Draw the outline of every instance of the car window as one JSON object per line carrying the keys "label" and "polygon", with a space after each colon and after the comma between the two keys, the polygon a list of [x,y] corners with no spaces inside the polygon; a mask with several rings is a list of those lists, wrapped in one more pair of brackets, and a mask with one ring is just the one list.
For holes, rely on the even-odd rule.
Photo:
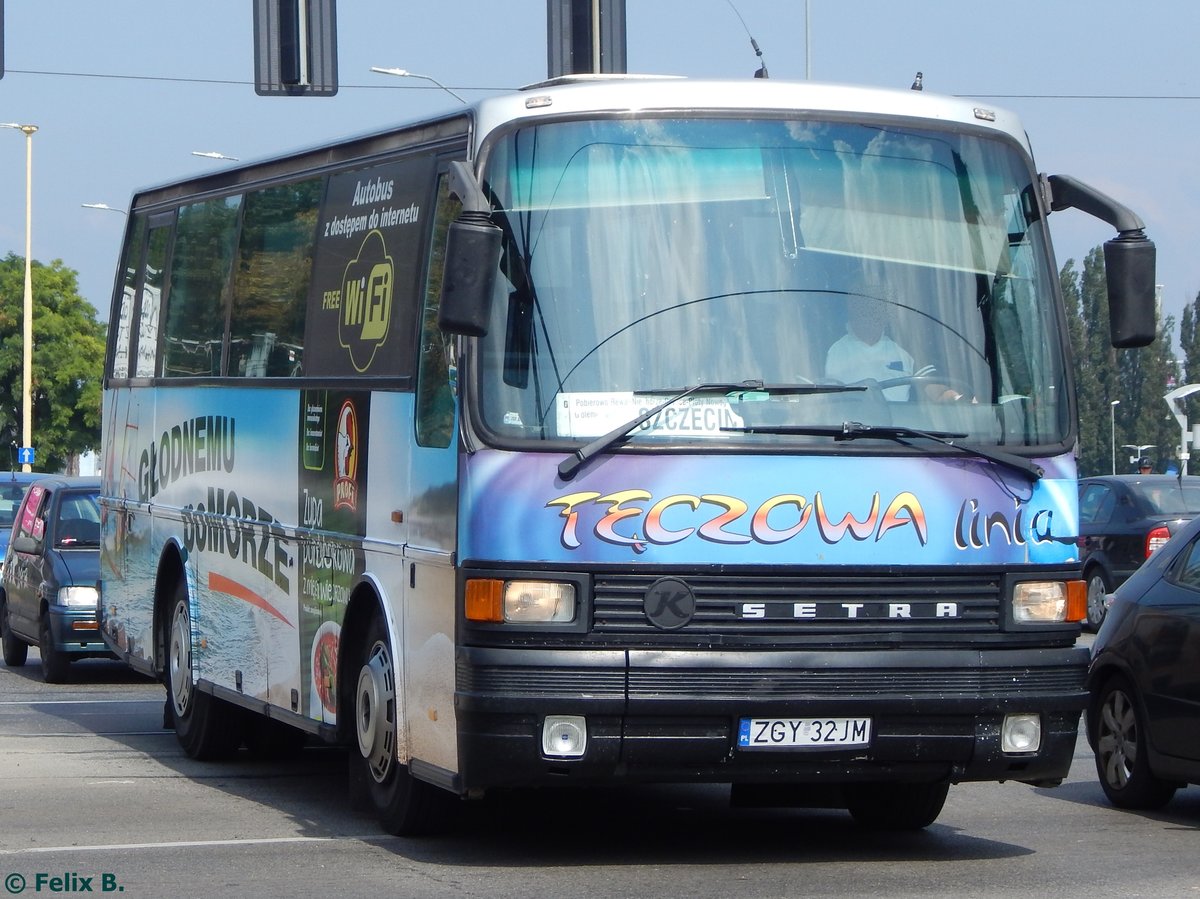
{"label": "car window", "polygon": [[28,536],[38,540],[42,540],[45,530],[45,514],[44,509],[48,506],[50,494],[46,488],[40,485],[36,485],[30,488],[21,510],[17,533],[22,536]]}
{"label": "car window", "polygon": [[98,546],[100,534],[100,518],[97,492],[67,491],[62,494],[58,509],[55,533],[55,544],[60,547]]}
{"label": "car window", "polygon": [[10,529],[15,519],[16,514],[27,485],[19,482],[5,482],[0,484],[0,529]]}
{"label": "car window", "polygon": [[1140,483],[1132,488],[1145,500],[1155,514],[1183,514],[1193,516],[1200,514],[1200,485],[1190,484],[1181,485],[1173,480],[1152,486]]}
{"label": "car window", "polygon": [[1179,556],[1167,578],[1180,586],[1194,590],[1200,591],[1200,534],[1179,554]]}
{"label": "car window", "polygon": [[1102,484],[1090,484],[1085,486],[1080,498],[1080,517],[1081,523],[1090,524],[1102,524],[1108,521],[1111,516],[1115,502],[1114,492],[1106,485]]}

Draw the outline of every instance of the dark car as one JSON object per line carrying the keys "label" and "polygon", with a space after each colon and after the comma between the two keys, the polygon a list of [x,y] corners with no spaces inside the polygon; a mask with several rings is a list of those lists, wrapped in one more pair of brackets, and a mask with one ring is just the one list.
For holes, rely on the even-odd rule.
{"label": "dark car", "polygon": [[3,558],[6,552],[17,510],[30,483],[45,476],[41,474],[10,471],[0,474],[0,572],[2,572]]}
{"label": "dark car", "polygon": [[1080,547],[1084,578],[1088,586],[1086,626],[1095,631],[1104,619],[1109,594],[1122,584],[1158,548],[1165,544],[1173,533],[1200,513],[1200,477],[1179,477],[1171,475],[1136,474],[1084,478],[1079,485],[1080,525]]}
{"label": "dark car", "polygon": [[1162,807],[1184,783],[1200,783],[1200,518],[1186,524],[1116,591],[1105,620],[1093,644],[1088,684],[1087,734],[1103,790],[1114,806],[1144,809]]}
{"label": "dark car", "polygon": [[112,657],[103,641],[99,626],[98,592],[100,533],[99,478],[42,477],[30,484],[16,515],[0,581],[0,635],[5,663],[13,667],[25,664],[29,645],[38,645],[45,681],[57,684],[66,680],[71,660],[94,656]]}

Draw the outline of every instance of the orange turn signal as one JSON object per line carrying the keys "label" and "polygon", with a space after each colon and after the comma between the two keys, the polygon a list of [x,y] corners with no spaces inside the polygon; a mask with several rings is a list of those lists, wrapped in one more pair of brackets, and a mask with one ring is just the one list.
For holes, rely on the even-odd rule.
{"label": "orange turn signal", "polygon": [[499,623],[503,621],[503,581],[495,579],[468,579],[465,585],[465,618],[471,621]]}
{"label": "orange turn signal", "polygon": [[1067,592],[1067,604],[1065,620],[1069,622],[1077,622],[1085,620],[1087,616],[1087,583],[1082,580],[1074,580],[1066,582]]}

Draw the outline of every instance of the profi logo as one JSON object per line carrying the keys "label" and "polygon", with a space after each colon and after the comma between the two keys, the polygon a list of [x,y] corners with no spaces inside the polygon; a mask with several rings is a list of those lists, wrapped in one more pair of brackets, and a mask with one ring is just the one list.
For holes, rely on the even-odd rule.
{"label": "profi logo", "polygon": [[690,623],[696,612],[696,598],[689,584],[677,578],[665,577],[654,582],[648,587],[644,596],[644,609],[647,619],[655,626],[663,630],[678,630]]}
{"label": "profi logo", "polygon": [[334,507],[357,510],[358,483],[356,478],[359,460],[358,416],[352,400],[346,400],[342,405],[338,414],[335,441],[335,456]]}
{"label": "profi logo", "polygon": [[368,371],[378,350],[385,342],[390,329],[395,274],[392,258],[388,255],[382,234],[374,229],[364,239],[357,257],[348,264],[344,274],[339,328],[339,344],[348,350],[353,367],[360,373]]}

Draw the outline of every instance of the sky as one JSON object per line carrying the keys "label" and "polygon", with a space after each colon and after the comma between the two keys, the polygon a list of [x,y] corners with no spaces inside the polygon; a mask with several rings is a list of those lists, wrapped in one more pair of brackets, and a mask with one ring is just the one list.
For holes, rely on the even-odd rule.
{"label": "sky", "polygon": [[[399,67],[429,76],[470,101],[546,78],[546,0],[341,0],[338,10],[339,93],[332,98],[264,98],[253,91],[252,4],[246,0],[5,0],[4,75],[0,80],[0,121],[38,125],[33,145],[32,258],[45,263],[58,259],[78,273],[80,292],[106,319],[126,216],[82,204],[126,207],[134,190],[231,164],[192,154],[212,151],[247,161],[409,121],[457,106],[458,100],[429,81],[373,74],[370,66]],[[1176,317],[1200,292],[1200,74],[1194,44],[1200,29],[1200,4],[1192,0],[1013,0],[991,5],[954,0],[627,0],[628,71],[740,80],[759,66],[748,35],[756,38],[771,78],[836,82],[906,89],[920,70],[927,91],[963,96],[1017,112],[1030,136],[1038,171],[1079,177],[1138,212],[1156,244],[1164,312]],[[20,131],[0,129],[0,254],[25,255],[25,137]],[[1108,225],[1070,209],[1050,216],[1058,265],[1083,256],[1114,235]]]}

